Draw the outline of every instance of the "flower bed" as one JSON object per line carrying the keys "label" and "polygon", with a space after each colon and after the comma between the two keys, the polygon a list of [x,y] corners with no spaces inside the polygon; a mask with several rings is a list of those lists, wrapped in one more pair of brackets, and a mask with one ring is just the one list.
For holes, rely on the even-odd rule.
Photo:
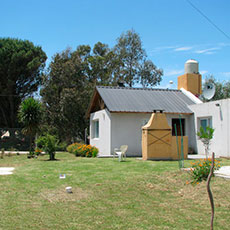
{"label": "flower bed", "polygon": [[[212,161],[209,157],[209,159],[205,159],[199,160],[193,163],[190,164],[192,164],[191,173],[193,181],[192,183],[198,183],[204,180],[207,180],[211,167],[212,163]],[[220,168],[219,161],[215,160],[214,165],[214,169],[212,170],[218,170]]]}
{"label": "flower bed", "polygon": [[96,147],[89,145],[77,143],[74,143],[72,144],[67,147],[67,151],[76,155],[76,156],[87,157],[96,157],[98,153],[98,149]]}

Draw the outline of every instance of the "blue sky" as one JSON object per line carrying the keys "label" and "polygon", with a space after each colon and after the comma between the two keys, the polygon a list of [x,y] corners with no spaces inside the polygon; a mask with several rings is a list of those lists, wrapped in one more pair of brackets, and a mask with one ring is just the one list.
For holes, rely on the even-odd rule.
{"label": "blue sky", "polygon": [[[0,0],[1,5],[0,24],[0,37],[10,37],[30,40],[36,45],[40,45],[46,53],[50,61],[52,56],[68,47],[75,49],[78,45],[88,44],[92,47],[96,43],[100,41],[107,44],[111,47],[116,43],[116,39],[124,32],[130,29],[134,29],[140,36],[149,58],[160,68],[164,69],[164,75],[160,87],[171,87],[168,82],[173,79],[174,83],[173,89],[177,84],[177,76],[183,74],[185,61],[189,59],[196,59],[199,63],[200,71],[204,77],[211,74],[220,81],[226,80],[230,80],[230,40],[215,28],[203,17],[185,0],[69,0]],[[225,0],[189,0],[210,19],[223,31],[230,37],[230,0]]]}

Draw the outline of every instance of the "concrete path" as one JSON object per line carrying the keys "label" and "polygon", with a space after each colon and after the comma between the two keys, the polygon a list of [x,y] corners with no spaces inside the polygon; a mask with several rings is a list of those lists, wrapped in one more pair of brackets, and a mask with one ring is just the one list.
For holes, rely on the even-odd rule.
{"label": "concrete path", "polygon": [[[199,154],[190,155],[189,153],[188,158],[190,160],[204,159],[207,157],[205,155],[197,155]],[[212,158],[212,156],[211,155],[207,156],[210,158]],[[219,158],[219,156],[215,156],[215,158]]]}
{"label": "concrete path", "polygon": [[226,179],[230,179],[230,166],[223,166],[218,170],[217,170],[214,172],[215,176],[220,177],[222,177]]}
{"label": "concrete path", "polygon": [[13,167],[0,167],[0,175],[9,175],[13,174],[13,170],[16,168]]}

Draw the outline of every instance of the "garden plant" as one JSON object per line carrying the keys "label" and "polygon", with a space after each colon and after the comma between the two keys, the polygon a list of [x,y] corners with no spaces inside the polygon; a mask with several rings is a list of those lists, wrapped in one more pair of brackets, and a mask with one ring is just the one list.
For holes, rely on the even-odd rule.
{"label": "garden plant", "polygon": [[39,127],[42,117],[42,108],[41,103],[33,98],[26,98],[21,104],[18,113],[18,117],[23,126],[23,132],[30,137],[30,155],[33,155],[32,144],[33,139],[39,129]]}
{"label": "garden plant", "polygon": [[[55,153],[57,148],[58,142],[57,138],[55,136],[48,134],[43,135],[45,136],[41,136],[37,139],[37,143],[38,149],[42,150],[50,156],[49,160],[55,160]],[[39,150],[36,151],[40,152]]]}
{"label": "garden plant", "polygon": [[76,155],[76,156],[87,157],[96,157],[98,153],[98,149],[95,146],[83,144],[78,143],[74,143],[72,144],[67,147],[67,151]]}
{"label": "garden plant", "polygon": [[206,159],[208,158],[209,148],[210,150],[211,139],[213,138],[214,130],[214,129],[208,126],[207,126],[205,130],[201,125],[199,133],[198,131],[197,134],[197,135],[202,142],[205,148],[205,151]]}
{"label": "garden plant", "polygon": [[[211,167],[212,163],[212,159],[210,158],[206,159],[202,159],[198,160],[193,163],[191,163],[192,167],[191,168],[192,184],[196,184],[202,182],[204,180],[206,181],[208,177]],[[220,161],[216,160],[214,162],[214,170],[218,170],[220,167]]]}

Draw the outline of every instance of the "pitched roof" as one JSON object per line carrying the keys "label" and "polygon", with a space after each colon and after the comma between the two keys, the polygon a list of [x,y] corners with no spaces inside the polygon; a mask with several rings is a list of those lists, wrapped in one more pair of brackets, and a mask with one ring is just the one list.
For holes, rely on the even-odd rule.
{"label": "pitched roof", "polygon": [[162,89],[135,88],[120,87],[98,86],[97,85],[96,90],[104,102],[107,108],[111,112],[153,112],[153,110],[163,110],[167,113],[185,113],[189,114],[193,113],[188,107],[188,105],[196,104],[180,90]]}

